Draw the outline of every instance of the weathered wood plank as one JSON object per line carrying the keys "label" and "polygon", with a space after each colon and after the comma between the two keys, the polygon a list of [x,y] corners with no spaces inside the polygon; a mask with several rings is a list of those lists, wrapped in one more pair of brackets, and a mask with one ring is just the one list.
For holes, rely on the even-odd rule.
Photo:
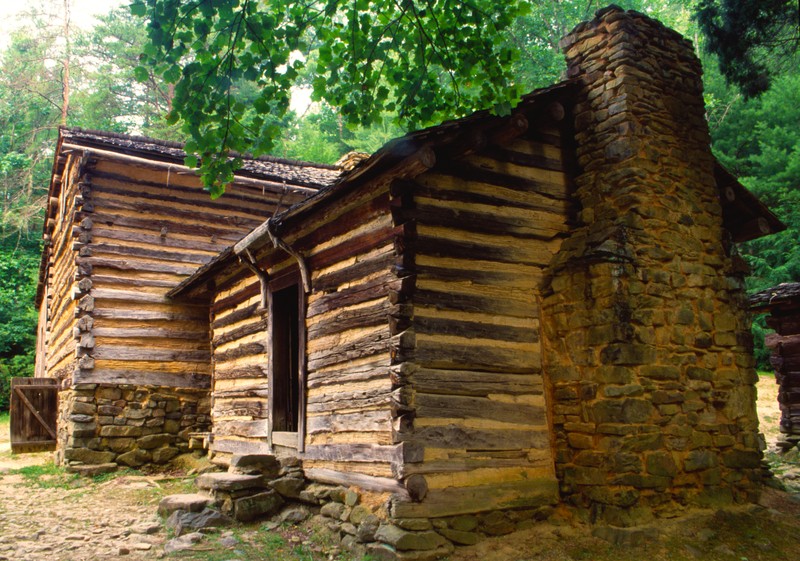
{"label": "weathered wood plank", "polygon": [[263,332],[266,339],[267,319],[263,318],[248,324],[239,327],[227,332],[223,335],[215,336],[212,343],[215,348],[219,346],[242,338],[255,333]]}
{"label": "weathered wood plank", "polygon": [[388,409],[373,411],[366,411],[362,410],[351,413],[337,413],[331,412],[324,415],[312,415],[310,407],[306,425],[307,434],[329,433],[350,431],[365,432],[391,432],[391,413]]}
{"label": "weathered wood plank", "polygon": [[413,320],[414,328],[417,333],[426,333],[434,335],[452,335],[469,338],[496,339],[501,341],[531,343],[538,342],[539,338],[537,329],[471,321],[457,320],[450,318],[440,318],[417,315]]}
{"label": "weathered wood plank", "polygon": [[162,349],[150,347],[130,347],[104,344],[97,347],[92,354],[95,359],[114,360],[145,361],[164,361],[208,363],[210,360],[210,351],[200,350],[195,350],[191,351],[185,350]]}
{"label": "weathered wood plank", "polygon": [[365,474],[337,471],[324,468],[308,468],[304,470],[307,478],[317,482],[348,486],[354,486],[362,489],[379,492],[387,492],[395,494],[405,499],[410,500],[407,490],[398,481],[389,478],[370,476]]}
{"label": "weathered wood plank", "polygon": [[412,383],[416,390],[421,393],[455,395],[479,397],[486,397],[490,394],[502,393],[510,395],[543,395],[543,383],[541,374],[511,374],[482,371],[430,369],[420,368],[411,375]]}
{"label": "weathered wood plank", "polygon": [[427,394],[417,392],[415,398],[416,414],[420,418],[471,419],[483,419],[525,425],[542,425],[546,423],[546,412],[544,406],[538,406],[522,403],[507,402],[479,397],[463,396],[454,396],[439,394]]}
{"label": "weathered wood plank", "polygon": [[215,353],[214,357],[217,364],[237,359],[241,357],[263,355],[266,359],[267,346],[266,348],[266,342],[256,342],[244,344],[226,351]]}
{"label": "weathered wood plank", "polygon": [[492,450],[524,450],[535,449],[550,450],[550,437],[546,424],[538,427],[520,425],[520,430],[506,429],[483,429],[460,425],[455,423],[450,423],[445,425],[415,427],[409,439],[416,444],[438,448],[452,448],[470,452]]}
{"label": "weathered wood plank", "polygon": [[101,368],[96,368],[92,370],[75,372],[73,379],[73,383],[121,384],[155,386],[177,388],[207,389],[211,387],[211,376],[200,374],[184,374],[157,372],[131,369],[125,370],[116,370]]}
{"label": "weathered wood plank", "polygon": [[214,374],[214,380],[221,380],[242,379],[259,378],[267,378],[268,373],[266,364],[261,365],[251,365],[231,368],[229,369],[219,365],[215,365]]}

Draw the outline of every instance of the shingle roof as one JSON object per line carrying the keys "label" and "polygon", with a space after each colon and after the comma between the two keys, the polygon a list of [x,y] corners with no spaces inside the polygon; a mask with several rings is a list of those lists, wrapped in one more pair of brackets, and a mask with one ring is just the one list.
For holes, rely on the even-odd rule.
{"label": "shingle roof", "polygon": [[793,282],[789,283],[782,283],[778,285],[754,294],[749,297],[750,308],[755,311],[764,312],[775,307],[783,306],[789,304],[797,306],[800,305],[800,282]]}
{"label": "shingle roof", "polygon": [[[76,128],[61,128],[61,137],[67,142],[84,146],[109,149],[130,155],[142,156],[161,161],[168,161],[182,164],[186,154],[182,143],[159,140],[146,137],[129,135]],[[264,156],[255,158],[244,155],[242,168],[236,174],[272,181],[284,182],[296,185],[320,189],[333,184],[343,172],[338,166]]]}

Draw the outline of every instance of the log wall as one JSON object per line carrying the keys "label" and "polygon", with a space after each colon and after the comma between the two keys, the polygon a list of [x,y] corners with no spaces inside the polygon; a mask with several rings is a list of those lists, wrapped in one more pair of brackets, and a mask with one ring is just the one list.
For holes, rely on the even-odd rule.
{"label": "log wall", "polygon": [[786,450],[800,444],[800,297],[795,296],[793,300],[783,301],[772,308],[766,322],[777,333],[766,336],[765,343],[772,351],[770,362],[775,370],[776,380],[779,386],[778,399],[781,412],[780,431],[784,436],[779,445]]}
{"label": "log wall", "polygon": [[[60,457],[71,462],[117,461],[129,465],[168,461],[185,442],[189,432],[208,430],[211,360],[207,303],[171,301],[166,295],[169,290],[274,213],[280,204],[284,209],[314,190],[290,190],[274,184],[234,183],[222,198],[212,201],[194,174],[177,173],[168,167],[74,150],[64,163],[65,215],[54,220],[48,290],[50,326],[46,350],[48,375],[58,377],[70,388],[61,394]],[[152,449],[170,449],[154,453]]]}
{"label": "log wall", "polygon": [[[304,438],[300,439],[305,468],[321,478],[335,479],[345,472],[361,474],[366,484],[383,485],[392,477],[392,462],[396,462],[403,449],[392,438],[392,383],[389,375],[391,333],[389,315],[395,307],[390,295],[402,282],[393,272],[396,233],[389,210],[389,189],[385,184],[346,195],[307,218],[286,236],[285,242],[303,254],[311,272],[311,291],[305,296],[306,365]],[[268,310],[262,307],[261,285],[255,271],[235,262],[230,269],[216,276],[217,286],[212,306],[214,368],[212,449],[222,462],[231,453],[268,449],[269,405],[268,365],[270,358],[267,338]],[[258,268],[266,272],[271,282],[280,284],[287,274],[297,275],[297,260],[268,244],[253,253]],[[273,433],[273,446],[298,448],[297,434]]]}
{"label": "log wall", "polygon": [[532,125],[525,135],[501,144],[492,144],[472,155],[451,162],[443,161],[411,182],[394,184],[401,202],[394,218],[414,232],[405,243],[404,261],[412,271],[415,282],[409,287],[402,319],[409,328],[401,333],[399,391],[409,394],[408,409],[396,420],[399,439],[425,451],[422,461],[402,465],[398,474],[415,502],[397,501],[392,508],[396,517],[439,517],[506,508],[537,507],[556,502],[557,494],[541,356],[539,288],[544,271],[561,244],[570,211],[570,179],[566,171],[561,126],[539,113],[527,116]]}
{"label": "log wall", "polygon": [[78,315],[82,312],[79,306],[77,281],[79,276],[79,265],[81,241],[76,236],[78,216],[85,204],[85,171],[87,162],[78,154],[69,154],[60,177],[60,190],[52,195],[49,204],[52,215],[49,219],[49,242],[46,249],[47,273],[43,304],[46,313],[40,313],[39,335],[46,339],[37,341],[37,370],[42,374],[57,379],[61,383],[69,383],[76,365],[78,342],[74,332]]}

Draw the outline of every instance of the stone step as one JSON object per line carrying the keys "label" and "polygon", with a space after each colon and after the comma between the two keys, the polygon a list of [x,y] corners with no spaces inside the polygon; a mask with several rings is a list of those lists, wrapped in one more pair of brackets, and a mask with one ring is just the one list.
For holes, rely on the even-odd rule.
{"label": "stone step", "polygon": [[228,469],[229,473],[252,475],[262,475],[270,479],[278,477],[281,469],[281,464],[276,456],[269,454],[236,454],[232,456]]}
{"label": "stone step", "polygon": [[205,494],[197,493],[191,494],[179,494],[166,496],[160,502],[158,508],[158,515],[167,516],[177,510],[196,513],[204,510],[208,506],[214,502],[213,498]]}
{"label": "stone step", "polygon": [[252,475],[223,472],[213,472],[200,475],[195,481],[196,487],[214,492],[219,491],[224,491],[228,492],[248,489],[265,488],[265,478],[261,475]]}

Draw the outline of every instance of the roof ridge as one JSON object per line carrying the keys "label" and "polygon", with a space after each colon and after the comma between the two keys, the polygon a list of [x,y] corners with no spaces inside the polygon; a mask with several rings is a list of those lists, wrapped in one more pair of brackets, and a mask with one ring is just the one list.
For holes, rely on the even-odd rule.
{"label": "roof ridge", "polygon": [[[171,149],[177,149],[185,152],[185,143],[181,142],[164,140],[141,135],[135,135],[87,128],[60,126],[59,131],[80,135],[90,135],[105,138],[147,143]],[[256,157],[246,154],[241,154],[237,152],[231,152],[230,157],[238,157],[246,161],[262,162],[282,164],[298,167],[307,167],[337,171],[341,171],[341,167],[331,164],[327,164],[279,157],[268,155],[264,155]]]}

